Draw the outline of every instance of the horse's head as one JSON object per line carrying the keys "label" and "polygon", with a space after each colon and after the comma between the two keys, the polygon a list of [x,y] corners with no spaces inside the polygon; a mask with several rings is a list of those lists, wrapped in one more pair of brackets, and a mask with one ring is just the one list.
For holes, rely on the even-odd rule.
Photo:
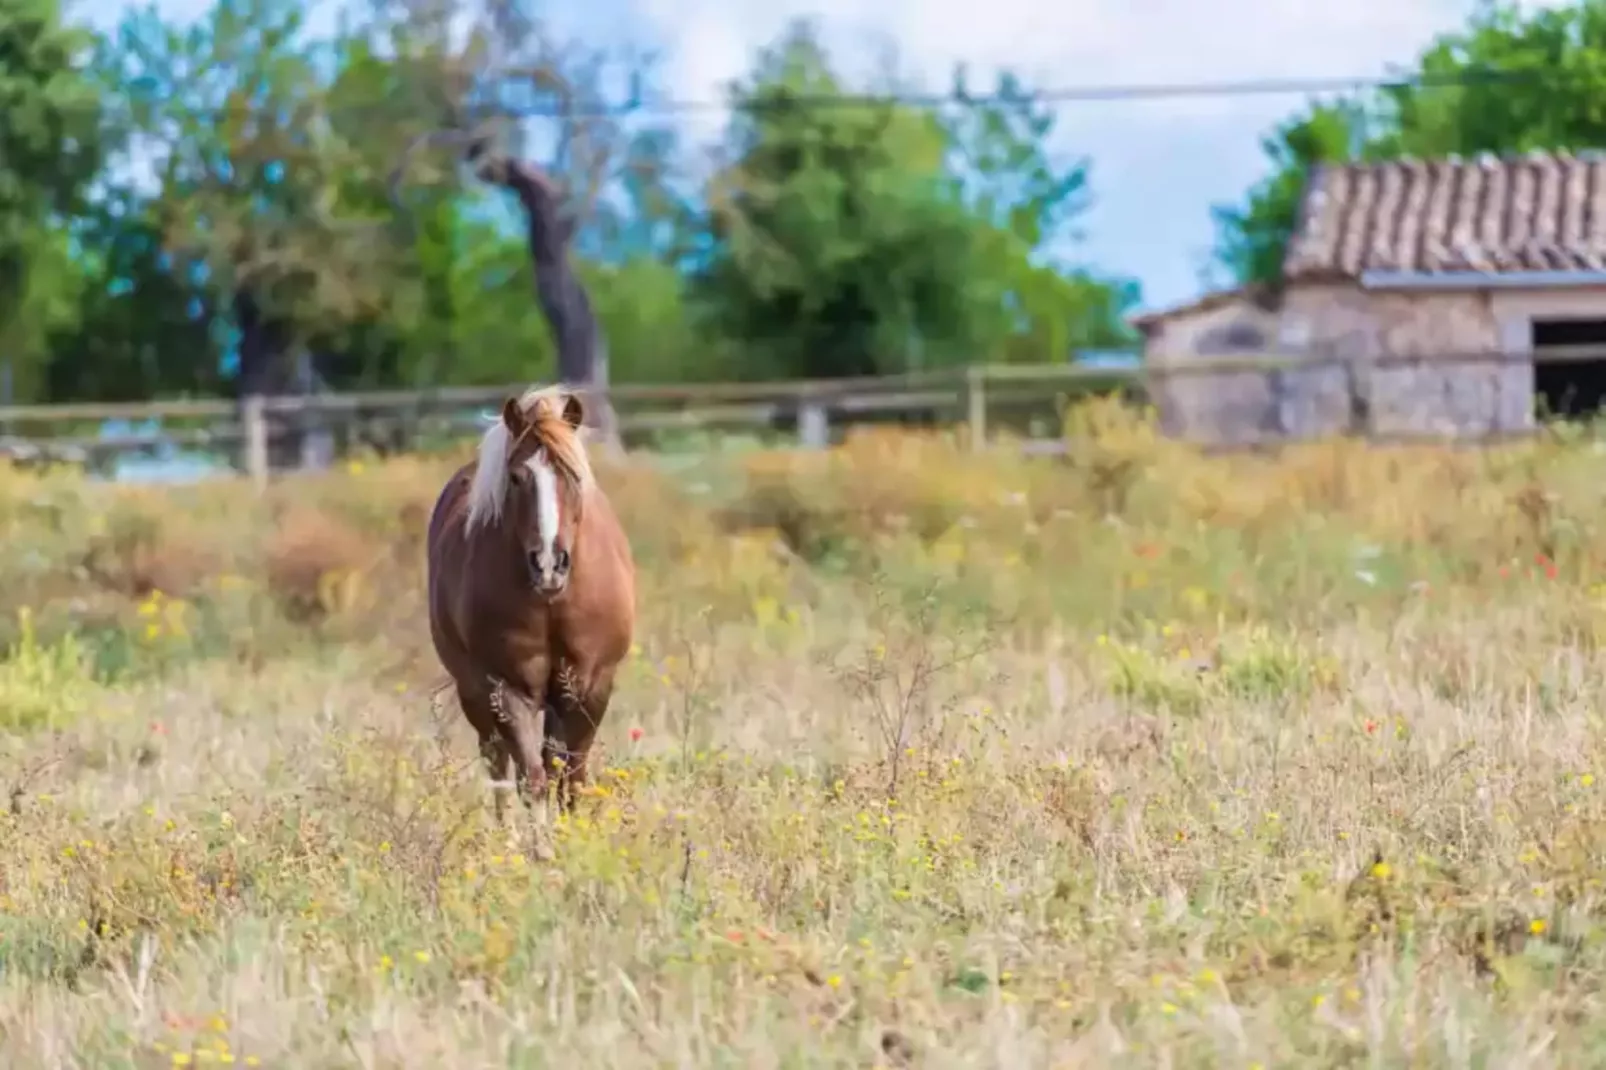
{"label": "horse's head", "polygon": [[568,585],[581,512],[583,487],[588,474],[577,433],[585,414],[579,397],[553,393],[525,399],[509,398],[500,417],[508,433],[508,496],[506,521],[517,535],[533,589],[548,598],[561,593]]}

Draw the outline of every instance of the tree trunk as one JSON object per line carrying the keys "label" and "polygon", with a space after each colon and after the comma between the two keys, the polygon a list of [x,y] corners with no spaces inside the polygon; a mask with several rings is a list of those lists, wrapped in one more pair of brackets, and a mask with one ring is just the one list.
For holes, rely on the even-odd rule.
{"label": "tree trunk", "polygon": [[[233,302],[235,324],[239,332],[239,365],[237,394],[242,405],[247,398],[287,392],[288,382],[285,364],[289,347],[289,336],[282,322],[265,312],[254,294],[247,289],[235,292]],[[299,462],[301,447],[300,435],[292,434],[272,437],[268,442],[269,463],[272,468],[295,467]]]}
{"label": "tree trunk", "polygon": [[245,289],[234,293],[233,306],[235,324],[239,332],[239,353],[238,394],[242,397],[271,394],[278,376],[276,366],[281,358],[282,339],[276,338],[272,323],[264,314],[254,294]]}
{"label": "tree trunk", "polygon": [[617,446],[617,424],[606,392],[608,384],[606,351],[591,300],[568,255],[576,224],[563,210],[562,195],[556,183],[534,164],[500,157],[479,158],[478,147],[469,154],[483,180],[510,190],[518,197],[527,219],[527,243],[534,271],[537,300],[548,323],[556,345],[559,380],[586,394],[587,421],[607,444]]}

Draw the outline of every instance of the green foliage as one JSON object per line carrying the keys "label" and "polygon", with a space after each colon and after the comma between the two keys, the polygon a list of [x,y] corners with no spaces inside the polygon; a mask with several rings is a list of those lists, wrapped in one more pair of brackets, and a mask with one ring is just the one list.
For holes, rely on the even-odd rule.
{"label": "green foliage", "polygon": [[1404,84],[1314,107],[1280,124],[1262,143],[1271,174],[1250,190],[1241,206],[1216,208],[1217,260],[1237,282],[1276,281],[1306,175],[1313,164],[1351,159],[1423,158],[1550,149],[1582,149],[1606,145],[1606,115],[1599,103],[1606,88],[1606,2],[1584,0],[1570,5],[1526,11],[1514,4],[1484,6],[1459,30],[1439,36],[1420,55],[1407,77],[1422,76],[1427,85]]}
{"label": "green foliage", "polygon": [[[1049,151],[1055,117],[1007,75],[983,101],[964,99],[950,114],[899,105],[831,107],[814,100],[852,92],[806,24],[793,25],[755,64],[721,148],[725,162],[700,189],[685,181],[685,148],[670,128],[585,111],[605,98],[597,54],[547,42],[538,25],[495,24],[464,9],[379,7],[352,13],[332,35],[310,33],[301,0],[217,0],[185,24],[149,7],[129,10],[113,33],[96,38],[64,24],[47,0],[0,0],[0,101],[6,102],[0,164],[0,336],[18,399],[120,399],[227,392],[238,377],[282,389],[292,354],[307,353],[321,378],[336,388],[497,383],[551,376],[555,347],[538,302],[523,220],[460,164],[461,148],[427,136],[465,127],[490,99],[566,109],[564,151],[543,164],[566,191],[581,221],[571,252],[590,291],[616,381],[851,375],[982,360],[1043,360],[1130,341],[1122,320],[1137,290],[1064,259],[1091,198],[1088,164]],[[260,343],[245,357],[244,332]],[[469,32],[447,32],[460,15]]]}
{"label": "green foliage", "polygon": [[1141,709],[1186,715],[1197,712],[1205,697],[1204,685],[1195,667],[1178,659],[1161,654],[1139,645],[1126,644],[1104,638],[1101,645],[1107,653],[1109,661],[1107,685],[1112,693],[1131,702]]}
{"label": "green foliage", "polygon": [[1597,0],[1583,0],[1569,5],[1525,12],[1516,5],[1489,6],[1471,19],[1464,30],[1439,37],[1422,54],[1418,64],[1423,75],[1442,80],[1477,71],[1498,71],[1502,78],[1467,79],[1466,84],[1428,89],[1389,90],[1384,99],[1398,117],[1374,136],[1379,150],[1391,154],[1437,155],[1599,147],[1606,143],[1606,115],[1598,104],[1606,87],[1606,5]]}
{"label": "green foliage", "polygon": [[800,102],[842,94],[844,87],[809,25],[797,22],[777,46],[761,55],[752,79],[736,93],[740,109],[727,135],[728,162],[711,189],[713,255],[698,279],[700,294],[720,328],[750,345],[765,371],[859,376],[917,363],[924,343],[932,343],[925,359],[945,362],[958,359],[968,345],[965,306],[970,237],[959,201],[943,166],[944,133],[933,115],[895,106],[820,108]]}
{"label": "green foliage", "polygon": [[[216,298],[205,286],[170,268],[157,204],[129,190],[114,190],[77,221],[84,254],[77,262],[77,289],[61,295],[74,303],[52,348],[44,382],[38,386],[44,397],[127,400],[170,394],[214,394],[222,390],[219,347],[208,319],[216,310]],[[19,397],[39,396],[27,383],[19,380]]]}
{"label": "green foliage", "polygon": [[78,322],[78,307],[85,281],[73,258],[70,237],[63,228],[49,224],[22,231],[14,249],[24,267],[20,291],[10,296],[10,318],[0,312],[0,352],[10,357],[13,396],[28,397],[37,395],[51,370],[53,339],[61,332],[72,332]]}
{"label": "green foliage", "polygon": [[992,93],[979,102],[969,93],[962,70],[956,79],[955,96],[961,105],[949,120],[950,170],[958,176],[973,217],[970,228],[976,245],[971,284],[988,356],[996,360],[1038,361],[1079,348],[1100,348],[1133,343],[1124,317],[1138,301],[1138,288],[1130,281],[1105,278],[1048,254],[1052,244],[1079,238],[1078,219],[1091,205],[1089,164],[1084,160],[1056,161],[1048,149],[1057,114],[1034,98],[1008,71],[1001,75]]}
{"label": "green foliage", "polygon": [[75,282],[66,262],[62,221],[81,207],[83,195],[101,163],[100,110],[96,87],[84,75],[82,63],[89,39],[81,30],[64,25],[58,0],[0,0],[0,350],[6,353],[19,377],[31,376],[42,363],[49,335],[69,313]]}
{"label": "green foliage", "polygon": [[1248,700],[1281,700],[1306,698],[1315,688],[1329,686],[1334,682],[1335,666],[1331,659],[1314,657],[1286,636],[1274,634],[1263,625],[1250,627],[1245,633],[1225,637],[1218,653],[1219,685],[1232,695]]}
{"label": "green foliage", "polygon": [[610,375],[617,382],[711,381],[739,377],[740,369],[731,358],[729,349],[703,337],[687,314],[682,275],[671,265],[652,256],[638,255],[617,264],[596,264],[586,275],[595,296],[596,312],[606,331],[611,355]]}
{"label": "green foliage", "polygon": [[698,278],[698,293],[719,328],[746,343],[761,371],[805,375],[863,375],[983,359],[1053,359],[1073,344],[1106,345],[1122,336],[1118,317],[1135,293],[1043,260],[1044,246],[1069,235],[1069,226],[1087,205],[1087,171],[1081,163],[1058,167],[1045,148],[1054,118],[1005,77],[997,101],[963,108],[953,120],[898,104],[824,108],[803,103],[842,94],[845,87],[808,23],[795,23],[737,92],[741,110],[727,133],[728,162],[710,192],[714,253]]}
{"label": "green foliage", "polygon": [[30,611],[24,608],[19,615],[20,635],[0,663],[0,731],[19,732],[65,727],[87,711],[94,686],[90,660],[85,650],[70,633],[53,643],[43,641],[37,636]]}
{"label": "green foliage", "polygon": [[1274,284],[1280,279],[1285,247],[1295,225],[1303,192],[1312,169],[1321,164],[1342,162],[1355,158],[1361,147],[1358,143],[1363,121],[1357,109],[1346,102],[1318,105],[1284,122],[1262,140],[1262,149],[1272,166],[1273,172],[1250,190],[1242,207],[1217,206],[1212,210],[1217,232],[1217,259],[1238,283]]}
{"label": "green foliage", "polygon": [[78,67],[88,41],[83,31],[63,25],[60,5],[52,0],[6,0],[0,7],[0,102],[7,122],[0,129],[0,204],[9,237],[26,218],[20,210],[59,212],[71,210],[98,166],[98,104],[95,92]]}
{"label": "green foliage", "polygon": [[336,329],[388,308],[398,277],[372,268],[393,256],[382,195],[363,186],[380,178],[331,109],[322,69],[329,63],[328,46],[305,39],[302,5],[296,0],[221,0],[202,22],[181,33],[160,21],[153,10],[131,17],[123,24],[121,64],[137,129],[170,131],[160,171],[162,186],[156,206],[166,249],[187,271],[203,271],[222,293],[246,289],[272,314],[292,319],[309,332]]}

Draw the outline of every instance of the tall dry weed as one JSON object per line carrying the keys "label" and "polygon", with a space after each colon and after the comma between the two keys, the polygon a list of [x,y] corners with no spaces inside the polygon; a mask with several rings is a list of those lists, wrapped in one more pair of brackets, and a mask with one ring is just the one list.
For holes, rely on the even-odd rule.
{"label": "tall dry weed", "polygon": [[314,622],[354,609],[367,590],[368,573],[383,551],[354,527],[320,510],[292,506],[282,517],[263,547],[263,568],[269,587],[293,619]]}
{"label": "tall dry weed", "polygon": [[1152,411],[1136,410],[1117,397],[1100,397],[1068,406],[1064,415],[1065,464],[1099,513],[1110,515],[1125,512],[1139,483],[1160,464],[1177,453],[1176,446],[1162,437]]}
{"label": "tall dry weed", "polygon": [[101,529],[92,538],[80,566],[101,586],[132,598],[142,598],[155,591],[182,596],[194,591],[205,577],[218,573],[229,549],[218,544],[215,533],[203,531],[195,522],[158,493],[140,490],[117,493],[103,515]]}
{"label": "tall dry weed", "polygon": [[[1590,534],[1606,521],[1599,456],[1587,441],[1538,442],[1486,451],[1318,443],[1255,456],[1211,457],[1153,437],[1142,413],[1093,409],[1073,428],[1064,460],[968,453],[935,436],[855,435],[840,451],[754,457],[743,472],[630,466],[603,476],[640,554],[639,621],[577,808],[554,819],[555,859],[537,863],[493,831],[472,732],[454,709],[432,724],[429,649],[407,514],[437,494],[444,471],[397,461],[279,483],[266,501],[227,486],[160,492],[176,522],[141,537],[220,553],[187,605],[107,591],[76,567],[90,529],[117,495],[93,484],[0,482],[0,526],[19,551],[4,576],[46,575],[56,587],[36,633],[11,645],[0,678],[19,716],[0,742],[0,1055],[7,1065],[494,1065],[540,1062],[557,1049],[586,1065],[953,1065],[1586,1066],[1602,1061],[1593,1009],[1606,989],[1606,799],[1598,695],[1606,630],[1606,559]],[[114,609],[92,629],[118,629],[139,670],[107,687],[88,663],[90,595]],[[329,579],[356,569],[389,606],[341,629]],[[986,655],[939,672],[980,631]]]}

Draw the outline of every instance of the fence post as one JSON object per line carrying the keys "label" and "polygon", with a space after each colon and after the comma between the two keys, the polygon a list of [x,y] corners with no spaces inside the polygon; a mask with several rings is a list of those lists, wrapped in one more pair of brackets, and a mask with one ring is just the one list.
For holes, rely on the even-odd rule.
{"label": "fence post", "polygon": [[986,424],[987,420],[985,388],[985,366],[971,365],[966,368],[964,395],[967,414],[967,426],[969,447],[972,452],[981,452],[985,447],[987,432]]}
{"label": "fence post", "polygon": [[822,401],[812,397],[800,401],[798,413],[798,434],[804,448],[813,449],[823,449],[829,446],[829,430],[827,410]]}
{"label": "fence post", "polygon": [[266,422],[263,396],[254,394],[244,398],[242,409],[242,419],[244,438],[245,467],[247,473],[259,491],[265,489],[268,479],[268,458]]}

